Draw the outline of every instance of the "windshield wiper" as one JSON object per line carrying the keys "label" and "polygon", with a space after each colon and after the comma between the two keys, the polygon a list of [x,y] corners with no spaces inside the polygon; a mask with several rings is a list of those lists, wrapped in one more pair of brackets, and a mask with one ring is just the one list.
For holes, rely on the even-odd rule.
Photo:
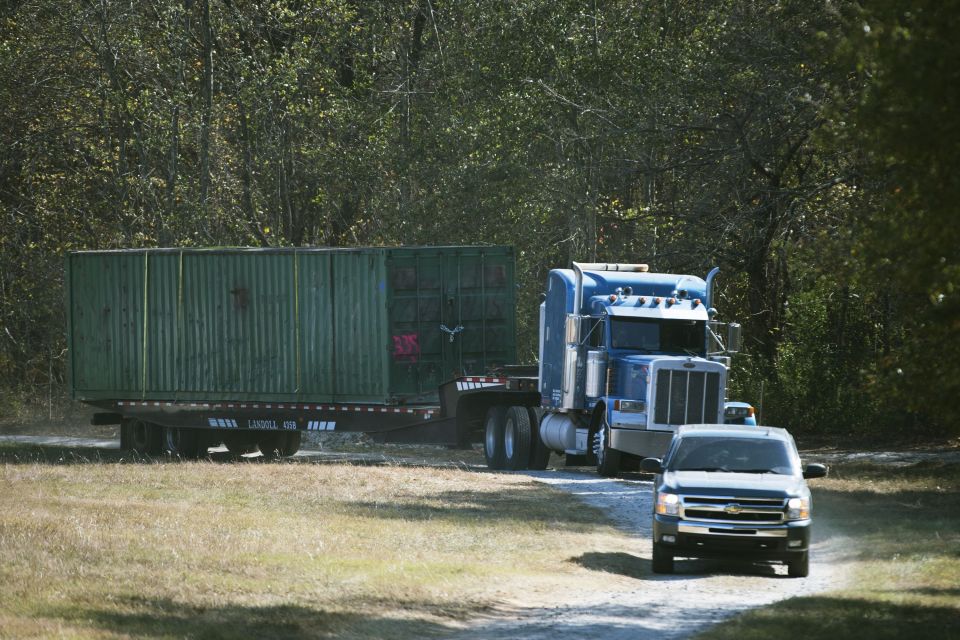
{"label": "windshield wiper", "polygon": [[758,473],[760,474],[765,473],[776,474],[780,475],[779,472],[772,469],[766,468],[758,468],[754,469],[735,469],[731,472],[742,473]]}
{"label": "windshield wiper", "polygon": [[732,470],[722,467],[697,467],[693,468],[683,468],[673,469],[676,471],[690,471],[713,472],[725,472],[729,473]]}

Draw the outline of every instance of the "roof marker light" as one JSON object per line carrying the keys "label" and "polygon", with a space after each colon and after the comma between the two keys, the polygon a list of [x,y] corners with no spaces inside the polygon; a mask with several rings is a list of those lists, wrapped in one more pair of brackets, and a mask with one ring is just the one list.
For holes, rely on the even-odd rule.
{"label": "roof marker light", "polygon": [[701,300],[699,299],[694,299],[692,303],[692,306],[695,307],[699,306],[701,302]]}
{"label": "roof marker light", "polygon": [[655,297],[653,300],[655,305],[659,305],[661,303],[662,299],[659,297]]}
{"label": "roof marker light", "polygon": [[676,299],[671,297],[667,301],[668,306],[676,304]]}
{"label": "roof marker light", "polygon": [[616,301],[617,299],[617,295],[615,294],[610,294],[609,299],[609,300],[611,303]]}
{"label": "roof marker light", "polygon": [[647,298],[642,296],[639,298],[639,302],[641,305],[646,304]]}

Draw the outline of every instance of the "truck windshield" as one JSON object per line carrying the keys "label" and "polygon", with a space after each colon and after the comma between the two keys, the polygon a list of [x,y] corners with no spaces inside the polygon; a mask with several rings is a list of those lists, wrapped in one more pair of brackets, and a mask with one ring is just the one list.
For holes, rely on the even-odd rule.
{"label": "truck windshield", "polygon": [[698,354],[702,352],[704,344],[705,322],[692,320],[658,320],[642,318],[631,318],[613,317],[611,321],[611,348],[655,352]]}
{"label": "truck windshield", "polygon": [[788,475],[799,474],[799,466],[787,443],[780,440],[745,438],[713,437],[692,437],[681,440],[673,454],[667,462],[667,469],[671,471],[710,471],[744,473],[770,473]]}

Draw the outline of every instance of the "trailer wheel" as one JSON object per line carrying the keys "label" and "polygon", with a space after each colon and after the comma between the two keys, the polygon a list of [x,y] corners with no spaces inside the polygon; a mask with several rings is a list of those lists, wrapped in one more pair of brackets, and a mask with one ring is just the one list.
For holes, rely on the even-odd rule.
{"label": "trailer wheel", "polygon": [[141,455],[157,455],[162,452],[161,443],[160,430],[157,426],[141,420],[132,420],[123,427],[127,429],[129,448],[133,451]]}
{"label": "trailer wheel", "polygon": [[187,459],[197,458],[206,453],[206,448],[201,449],[200,439],[195,429],[172,427],[162,427],[161,436],[161,447],[168,454],[173,457],[179,457]]}
{"label": "trailer wheel", "polygon": [[525,406],[511,406],[506,413],[504,427],[504,456],[505,468],[511,470],[519,470],[527,468],[529,463],[531,446],[531,428],[529,414]]}
{"label": "trailer wheel", "polygon": [[613,449],[609,447],[610,433],[610,427],[604,414],[599,430],[594,435],[594,452],[597,458],[597,471],[600,476],[605,477],[614,477],[619,473],[621,466],[621,456],[619,451]]}
{"label": "trailer wheel", "polygon": [[261,434],[257,440],[258,445],[263,456],[268,458],[293,456],[300,448],[301,434],[299,431],[290,431],[288,432],[273,432]]}
{"label": "trailer wheel", "polygon": [[504,432],[506,408],[502,406],[493,406],[488,410],[485,422],[484,453],[488,468],[495,470],[500,470],[504,468],[505,455],[504,450]]}
{"label": "trailer wheel", "polygon": [[223,435],[223,442],[230,453],[235,456],[239,456],[252,453],[256,450],[258,445],[256,440],[253,435],[245,432],[230,432]]}
{"label": "trailer wheel", "polygon": [[539,424],[540,414],[537,409],[530,407],[528,413],[530,418],[531,432],[531,439],[530,456],[528,468],[532,470],[543,470],[547,468],[551,452],[543,442],[539,434]]}

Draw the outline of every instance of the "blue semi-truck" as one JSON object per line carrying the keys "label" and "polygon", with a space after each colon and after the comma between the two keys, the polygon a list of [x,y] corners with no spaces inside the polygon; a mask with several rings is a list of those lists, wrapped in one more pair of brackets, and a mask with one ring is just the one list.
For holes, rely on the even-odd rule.
{"label": "blue semi-truck", "polygon": [[[609,477],[647,457],[662,456],[679,424],[722,423],[730,355],[739,349],[740,325],[718,323],[712,303],[712,283],[719,270],[714,268],[705,279],[689,275],[651,273],[645,264],[573,263],[572,268],[551,270],[544,300],[540,308],[540,352],[538,377],[539,407],[530,413],[528,428],[519,407],[491,406],[485,424],[485,454],[489,467],[513,469],[539,466],[544,451],[560,452],[575,461],[596,464],[599,474]],[[722,325],[726,328],[722,339],[718,332]],[[510,379],[507,388],[520,385]]]}
{"label": "blue semi-truck", "polygon": [[539,364],[528,366],[508,365],[515,356],[513,250],[506,246],[343,249],[156,249],[74,253],[67,260],[67,317],[72,396],[99,408],[94,423],[121,425],[121,447],[149,455],[205,456],[209,447],[225,444],[233,452],[293,455],[305,432],[365,432],[378,441],[468,446],[482,440],[487,464],[492,469],[546,468],[551,452],[565,456],[567,464],[594,464],[603,476],[636,466],[641,458],[661,456],[679,424],[723,422],[729,358],[739,344],[739,325],[718,323],[711,289],[718,268],[705,277],[650,272],[645,264],[578,264],[550,271],[539,317]]}

